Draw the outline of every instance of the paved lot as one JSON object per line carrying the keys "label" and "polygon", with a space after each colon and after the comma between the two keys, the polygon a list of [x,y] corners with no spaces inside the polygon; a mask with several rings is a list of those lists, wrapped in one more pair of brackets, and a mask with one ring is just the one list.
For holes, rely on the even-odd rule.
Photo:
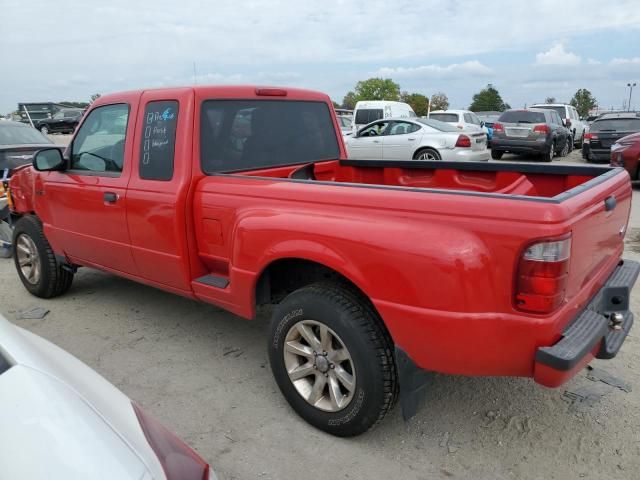
{"label": "paved lot", "polygon": [[[593,364],[631,385],[631,392],[586,379],[586,370],[564,387],[553,391],[539,386],[528,379],[438,376],[429,388],[426,403],[413,420],[404,424],[398,408],[375,430],[355,439],[338,439],[313,429],[295,415],[280,394],[270,372],[266,351],[266,309],[254,323],[245,321],[215,307],[191,301],[103,273],[81,269],[69,294],[49,301],[30,296],[17,280],[12,261],[0,259],[0,311],[18,324],[60,345],[94,368],[193,445],[215,468],[221,479],[286,479],[309,478],[338,479],[574,479],[637,479],[640,466],[640,327],[636,326],[616,360]],[[627,238],[627,257],[640,259],[640,190],[634,191],[634,209]],[[38,305],[51,310],[43,320],[15,320],[17,310]],[[595,396],[593,403],[571,401],[571,393],[583,388]],[[632,308],[640,313],[640,291],[636,288]],[[561,162],[581,162],[577,152]]]}

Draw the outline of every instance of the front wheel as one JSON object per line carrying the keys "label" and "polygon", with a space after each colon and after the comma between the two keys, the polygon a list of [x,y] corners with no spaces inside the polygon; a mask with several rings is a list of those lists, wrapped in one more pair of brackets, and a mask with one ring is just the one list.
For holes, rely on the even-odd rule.
{"label": "front wheel", "polygon": [[14,260],[18,276],[27,290],[35,296],[43,298],[51,298],[65,293],[71,286],[73,279],[73,273],[63,268],[57,261],[50,245],[44,234],[41,223],[35,216],[26,216],[19,219],[15,226],[12,239]]}
{"label": "front wheel", "polygon": [[392,342],[379,317],[367,301],[354,292],[337,284],[329,283],[318,283],[299,289],[288,296],[275,308],[270,325],[269,348],[270,363],[277,384],[290,405],[302,418],[315,427],[337,436],[354,436],[365,432],[382,420],[395,403],[399,391]]}
{"label": "front wheel", "polygon": [[43,135],[47,135],[49,132],[48,126],[44,125],[40,127],[40,130]]}

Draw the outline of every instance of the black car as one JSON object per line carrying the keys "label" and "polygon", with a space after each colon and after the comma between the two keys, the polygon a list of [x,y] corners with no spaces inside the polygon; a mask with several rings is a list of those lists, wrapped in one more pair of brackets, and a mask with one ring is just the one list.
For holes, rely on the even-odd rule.
{"label": "black car", "polygon": [[14,169],[22,165],[31,163],[33,155],[39,149],[52,147],[53,143],[39,132],[30,126],[22,123],[9,121],[0,121],[0,178],[5,169],[9,169],[9,174]]}
{"label": "black car", "polygon": [[640,131],[640,113],[634,112],[628,112],[626,113],[617,113],[605,114],[597,118],[591,125],[589,132],[585,134],[584,142],[582,148],[582,157],[589,162],[610,162],[611,145],[615,143],[620,138]]}
{"label": "black car", "polygon": [[50,118],[34,121],[34,126],[44,134],[53,133],[73,133],[83,115],[83,109],[62,109],[57,112]]}
{"label": "black car", "polygon": [[491,158],[499,160],[505,152],[520,154],[539,154],[544,161],[550,162],[555,155],[564,156],[571,152],[570,132],[563,124],[561,119],[556,111],[547,109],[536,109],[532,108],[523,110],[509,110],[502,113],[497,121],[493,125],[493,133],[491,143]]}

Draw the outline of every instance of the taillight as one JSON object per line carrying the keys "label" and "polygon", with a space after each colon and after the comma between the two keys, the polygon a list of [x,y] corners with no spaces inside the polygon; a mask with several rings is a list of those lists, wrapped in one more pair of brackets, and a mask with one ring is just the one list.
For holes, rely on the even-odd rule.
{"label": "taillight", "polygon": [[571,238],[568,236],[561,239],[551,239],[535,243],[526,248],[519,261],[517,276],[515,298],[517,308],[524,311],[539,313],[548,313],[557,309],[565,301],[571,245]]}
{"label": "taillight", "polygon": [[584,136],[584,143],[590,143],[591,140],[598,140],[598,135],[595,133],[585,133]]}
{"label": "taillight", "polygon": [[168,480],[209,480],[209,466],[201,457],[174,434],[134,403],[132,403],[135,412],[146,438],[159,460]]}
{"label": "taillight", "polygon": [[533,132],[545,134],[548,134],[550,131],[550,129],[548,125],[544,124],[540,125],[536,125],[533,130]]}
{"label": "taillight", "polygon": [[466,135],[459,135],[459,136],[455,145],[455,147],[458,147],[467,148],[471,147],[471,139]]}
{"label": "taillight", "polygon": [[504,126],[500,123],[494,123],[493,126],[493,131],[496,132],[504,132]]}

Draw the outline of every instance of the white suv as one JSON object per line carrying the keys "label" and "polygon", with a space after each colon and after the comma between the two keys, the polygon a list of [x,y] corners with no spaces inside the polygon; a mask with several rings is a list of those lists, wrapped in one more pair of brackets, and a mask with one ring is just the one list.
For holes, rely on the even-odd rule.
{"label": "white suv", "polygon": [[550,109],[556,111],[561,118],[565,127],[571,131],[574,145],[581,146],[583,142],[585,132],[588,131],[588,127],[586,123],[581,120],[577,111],[572,105],[564,104],[535,104],[530,106],[532,108],[545,109]]}
{"label": "white suv", "polygon": [[482,127],[482,123],[475,113],[467,110],[438,110],[430,112],[429,117],[431,119],[438,120],[450,124],[459,128],[460,129],[472,132],[475,131],[482,131],[486,132]]}

